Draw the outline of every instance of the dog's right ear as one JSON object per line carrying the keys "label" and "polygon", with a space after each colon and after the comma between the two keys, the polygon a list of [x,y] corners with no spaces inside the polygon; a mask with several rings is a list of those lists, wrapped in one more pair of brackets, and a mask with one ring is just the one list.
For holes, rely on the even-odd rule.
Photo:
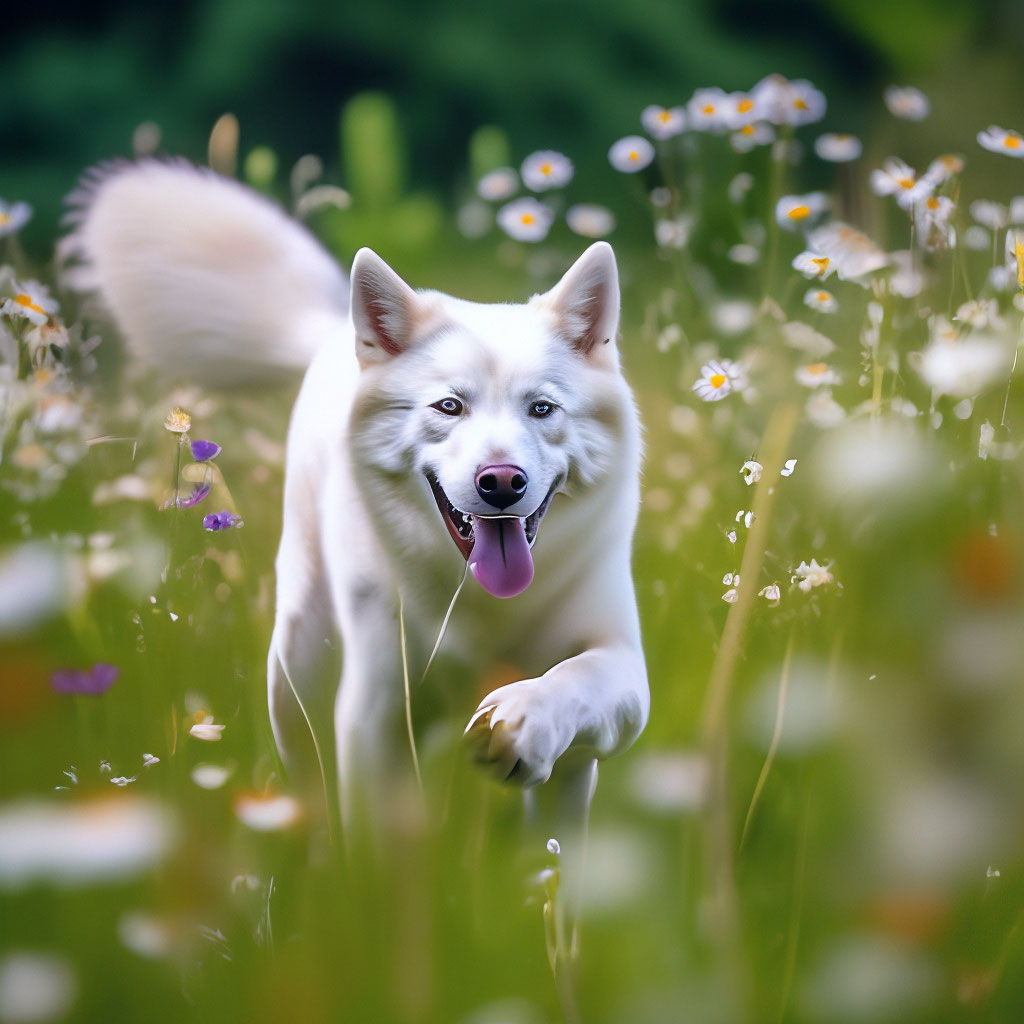
{"label": "dog's right ear", "polygon": [[357,357],[361,366],[382,362],[403,352],[422,329],[431,312],[424,302],[378,255],[368,248],[362,248],[356,253],[351,270],[351,314],[356,336]]}

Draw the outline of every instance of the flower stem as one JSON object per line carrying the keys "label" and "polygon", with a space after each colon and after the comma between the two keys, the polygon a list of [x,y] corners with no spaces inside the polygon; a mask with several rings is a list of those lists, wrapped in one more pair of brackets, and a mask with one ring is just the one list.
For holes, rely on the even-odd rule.
{"label": "flower stem", "polygon": [[770,743],[762,769],[757,781],[743,825],[739,847],[744,845],[755,810],[775,758],[782,731],[791,665],[794,637],[794,631],[791,629],[785,652],[780,679],[776,718]]}
{"label": "flower stem", "polygon": [[702,717],[701,742],[709,769],[709,784],[704,819],[705,873],[711,930],[731,989],[735,994],[739,1018],[745,1016],[751,990],[742,952],[738,901],[734,872],[734,851],[727,782],[728,755],[727,714],[734,674],[754,605],[779,489],[780,471],[800,413],[794,403],[785,403],[771,415],[762,440],[763,483],[759,486],[753,505],[754,516],[741,564],[737,599],[730,607],[712,669]]}

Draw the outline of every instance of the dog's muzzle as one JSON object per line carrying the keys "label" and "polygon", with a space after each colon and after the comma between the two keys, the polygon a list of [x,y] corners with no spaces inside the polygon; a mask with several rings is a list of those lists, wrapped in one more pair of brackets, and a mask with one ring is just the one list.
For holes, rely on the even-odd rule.
{"label": "dog's muzzle", "polygon": [[436,477],[428,471],[426,475],[437,505],[451,537],[468,563],[473,575],[485,590],[494,597],[509,598],[523,592],[532,582],[534,571],[531,549],[540,525],[561,479],[557,477],[539,507],[528,516],[500,515],[501,511],[510,507],[525,495],[528,484],[526,473],[516,465],[482,467],[476,477],[477,491],[483,500],[497,510],[493,515],[468,514],[457,508],[450,502]]}

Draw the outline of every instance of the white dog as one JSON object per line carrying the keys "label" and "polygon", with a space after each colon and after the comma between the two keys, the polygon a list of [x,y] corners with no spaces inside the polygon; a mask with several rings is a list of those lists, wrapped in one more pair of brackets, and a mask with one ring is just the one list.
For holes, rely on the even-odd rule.
{"label": "white dog", "polygon": [[74,198],[76,228],[62,248],[77,287],[97,290],[134,352],[166,371],[214,386],[272,376],[308,364],[288,436],[283,531],[277,562],[276,619],[268,662],[269,701],[274,733],[286,764],[298,776],[315,768],[310,741],[333,716],[343,817],[380,808],[386,784],[413,767],[402,729],[406,686],[417,685],[467,564],[472,575],[455,601],[441,650],[467,664],[477,680],[498,664],[516,666],[522,677],[482,697],[467,688],[462,699],[470,740],[502,777],[530,787],[554,777],[577,812],[589,805],[598,761],[629,747],[646,723],[649,697],[630,567],[631,540],[638,510],[639,421],[617,357],[619,290],[614,255],[606,242],[593,244],[552,289],[521,304],[484,305],[411,288],[368,248],[354,257],[350,288],[334,261],[307,232],[271,203],[236,183],[181,162],[146,162],[101,168]]}

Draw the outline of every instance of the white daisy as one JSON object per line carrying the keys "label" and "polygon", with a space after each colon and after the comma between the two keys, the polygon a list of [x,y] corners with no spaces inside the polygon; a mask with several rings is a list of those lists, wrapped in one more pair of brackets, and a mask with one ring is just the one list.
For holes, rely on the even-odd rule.
{"label": "white daisy", "polygon": [[749,152],[758,146],[768,145],[774,142],[776,137],[774,129],[765,123],[751,123],[744,126],[730,136],[730,143],[735,152],[742,153]]}
{"label": "white daisy", "polygon": [[574,170],[571,160],[561,153],[554,151],[538,151],[527,157],[519,169],[525,186],[533,191],[541,191],[563,187],[572,179]]}
{"label": "white daisy", "polygon": [[1014,349],[1002,339],[990,335],[975,333],[963,340],[951,338],[945,333],[933,332],[932,340],[922,352],[912,354],[911,364],[935,394],[945,394],[957,398],[971,398],[1008,376]]}
{"label": "white daisy", "polygon": [[933,160],[923,176],[937,185],[945,182],[962,173],[965,163],[963,157],[953,154],[945,154]]}
{"label": "white daisy", "polygon": [[1008,130],[995,126],[991,126],[986,130],[978,133],[977,138],[978,143],[987,150],[1017,158],[1024,158],[1024,137],[1014,130]]}
{"label": "white daisy", "polygon": [[1004,230],[1009,222],[1009,211],[1005,205],[987,199],[979,199],[972,202],[969,207],[969,211],[973,219],[980,224],[994,231]]}
{"label": "white daisy", "polygon": [[501,167],[487,173],[481,177],[477,184],[477,194],[483,199],[490,201],[499,201],[510,198],[519,189],[519,176],[513,167]]}
{"label": "white daisy", "polygon": [[9,204],[0,199],[0,237],[13,234],[19,230],[30,218],[32,214],[32,209],[27,203],[19,201]]}
{"label": "white daisy", "polygon": [[247,793],[237,796],[234,805],[235,814],[244,824],[255,831],[267,832],[285,829],[299,822],[303,815],[302,805],[294,798],[286,794],[269,794]]}
{"label": "white daisy", "polygon": [[10,283],[15,293],[13,297],[5,299],[0,305],[0,314],[13,318],[26,318],[35,325],[40,326],[59,310],[59,304],[51,298],[47,288],[36,280],[28,280],[21,283],[14,281]]}
{"label": "white daisy", "polygon": [[884,93],[884,103],[892,115],[899,118],[912,121],[920,121],[926,118],[930,112],[930,103],[927,97],[919,90],[913,87],[901,87],[893,85],[888,87]]}
{"label": "white daisy", "polygon": [[799,226],[807,227],[825,212],[828,208],[828,197],[820,191],[803,195],[791,195],[783,196],[777,201],[775,209],[775,217],[778,224],[787,230],[795,231]]}
{"label": "white daisy", "polygon": [[839,278],[864,284],[859,279],[887,265],[889,260],[886,254],[866,235],[846,223],[835,221],[810,231],[807,239],[809,249],[829,258]]}
{"label": "white daisy", "polygon": [[609,161],[615,169],[627,173],[634,173],[644,169],[651,164],[655,155],[654,147],[648,140],[640,136],[627,136],[614,143],[610,149],[608,155]]}
{"label": "white daisy", "polygon": [[838,311],[838,303],[833,294],[827,290],[821,289],[809,289],[804,296],[804,304],[811,309],[819,312],[832,314]]}
{"label": "white daisy", "polygon": [[916,204],[914,209],[917,232],[922,244],[927,251],[934,251],[950,247],[955,243],[955,231],[950,223],[951,218],[956,208],[955,203],[947,197],[930,195],[922,202]]}
{"label": "white daisy", "polygon": [[1016,226],[1024,226],[1024,196],[1017,196],[1010,200],[1009,211],[1009,223]]}
{"label": "white daisy", "polygon": [[880,196],[894,195],[901,208],[909,210],[917,202],[927,197],[934,188],[934,183],[926,178],[918,179],[915,170],[898,158],[889,158],[881,169],[872,170],[868,181],[873,193]]}
{"label": "white daisy", "polygon": [[759,262],[760,258],[760,252],[757,247],[746,243],[737,243],[729,248],[726,254],[730,261],[745,266],[752,266]]}
{"label": "white daisy", "polygon": [[862,150],[862,145],[858,137],[845,133],[828,133],[818,137],[814,143],[814,149],[819,158],[827,161],[836,163],[852,161],[860,157]]}
{"label": "white daisy", "polygon": [[641,122],[645,130],[655,139],[666,139],[680,134],[686,127],[686,116],[684,108],[680,106],[667,108],[656,105],[650,105],[641,112]]}
{"label": "white daisy", "polygon": [[200,763],[191,768],[190,775],[194,784],[205,790],[214,790],[222,787],[229,779],[233,771],[232,767],[210,763]]}
{"label": "white daisy", "polygon": [[801,384],[807,387],[831,386],[840,383],[840,377],[836,371],[823,362],[819,362],[798,367],[795,373],[796,380]]}
{"label": "white daisy", "polygon": [[789,81],[783,76],[774,73],[759,81],[750,92],[758,110],[759,116],[777,125],[799,126],[822,120],[826,111],[826,101],[824,95],[806,80]]}
{"label": "white daisy", "polygon": [[733,130],[741,130],[752,125],[760,118],[756,103],[750,94],[742,92],[733,92],[726,95],[722,101],[722,116],[727,127]]}
{"label": "white daisy", "polygon": [[733,390],[727,370],[721,362],[713,360],[704,365],[701,370],[701,377],[693,384],[692,389],[702,400],[710,402],[721,400]]}
{"label": "white daisy", "polygon": [[571,230],[584,237],[593,238],[603,238],[615,230],[616,220],[611,211],[604,207],[596,204],[575,204],[566,211],[566,220]]}
{"label": "white daisy", "polygon": [[726,115],[729,103],[728,96],[720,87],[697,89],[686,106],[690,129],[720,133],[727,128]]}
{"label": "white daisy", "polygon": [[553,215],[550,209],[530,196],[512,201],[499,209],[497,216],[497,224],[511,237],[519,241],[534,242],[543,240],[549,232],[553,219]]}
{"label": "white daisy", "polygon": [[836,272],[836,266],[829,257],[809,250],[805,250],[792,260],[792,267],[809,279],[824,279]]}

